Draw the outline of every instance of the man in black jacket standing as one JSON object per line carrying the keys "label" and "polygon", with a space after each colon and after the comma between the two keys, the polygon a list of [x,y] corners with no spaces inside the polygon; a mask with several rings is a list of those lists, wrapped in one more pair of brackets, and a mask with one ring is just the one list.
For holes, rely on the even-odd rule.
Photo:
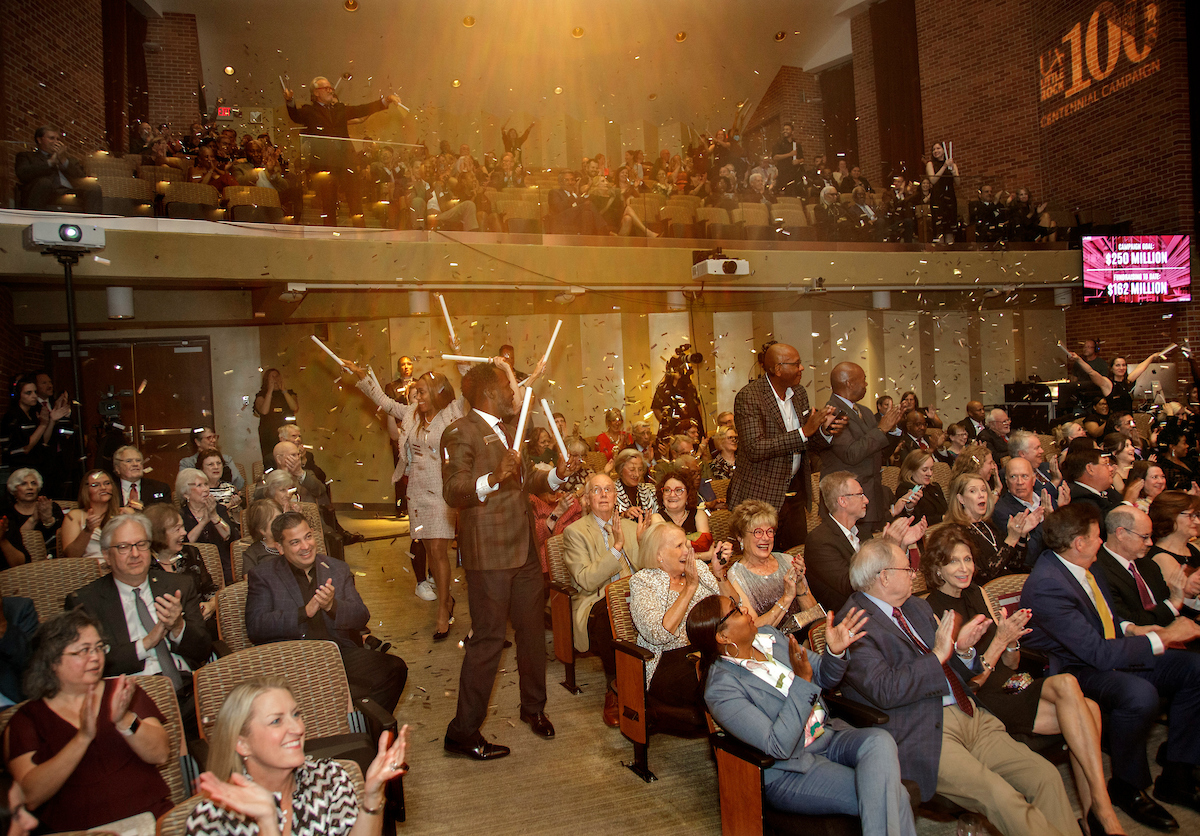
{"label": "man in black jacket standing", "polygon": [[372,102],[350,106],[337,101],[334,88],[327,78],[320,76],[313,78],[310,94],[313,102],[300,108],[295,107],[291,89],[284,90],[289,117],[295,122],[304,126],[304,133],[308,138],[310,153],[307,167],[310,172],[328,172],[328,176],[315,178],[315,184],[321,203],[321,210],[325,225],[337,226],[337,193],[339,185],[345,196],[350,215],[356,225],[363,226],[361,199],[355,180],[355,172],[352,166],[348,124],[349,120],[363,118],[386,109],[389,104],[399,104],[401,99],[393,94]]}

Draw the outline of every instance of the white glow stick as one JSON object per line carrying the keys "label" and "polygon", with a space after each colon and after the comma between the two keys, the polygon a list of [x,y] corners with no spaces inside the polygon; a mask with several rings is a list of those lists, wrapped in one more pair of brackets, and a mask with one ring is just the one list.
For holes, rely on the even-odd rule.
{"label": "white glow stick", "polygon": [[1168,354],[1178,347],[1178,343],[1173,343],[1165,349],[1159,353],[1160,358],[1165,358]]}
{"label": "white glow stick", "polygon": [[372,369],[368,366],[368,375],[375,385],[382,391],[383,389],[376,375]]}
{"label": "white glow stick", "polygon": [[564,462],[569,460],[570,456],[558,428],[551,408],[546,399],[542,398],[540,402],[549,424],[550,429]]}
{"label": "white glow stick", "polygon": [[450,339],[452,344],[457,344],[456,334],[451,321],[443,294],[438,294],[439,301],[442,309],[449,332]]}
{"label": "white glow stick", "polygon": [[562,320],[558,320],[543,358],[543,363],[548,362],[551,351],[562,324]]}
{"label": "white glow stick", "polygon": [[1057,346],[1069,359],[1070,355],[1070,351],[1065,347],[1061,341],[1057,341]]}
{"label": "white glow stick", "polygon": [[468,356],[449,354],[442,354],[442,359],[460,363],[478,363],[491,362],[491,358],[487,357]]}
{"label": "white glow stick", "polygon": [[315,343],[331,358],[342,368],[346,368],[344,361],[324,344],[316,335],[312,335],[311,339]]}
{"label": "white glow stick", "polygon": [[286,94],[287,89],[288,89],[282,75],[278,76],[281,88]]}
{"label": "white glow stick", "polygon": [[523,443],[526,424],[530,407],[532,392],[531,388],[526,387],[524,397],[516,432],[515,443],[514,449],[519,452]]}

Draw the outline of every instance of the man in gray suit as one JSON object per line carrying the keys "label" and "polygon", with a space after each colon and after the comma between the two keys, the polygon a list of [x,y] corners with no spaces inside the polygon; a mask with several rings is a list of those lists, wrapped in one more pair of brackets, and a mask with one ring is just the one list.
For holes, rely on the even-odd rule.
{"label": "man in gray suit", "polygon": [[868,633],[855,643],[842,684],[846,697],[878,708],[890,717],[884,727],[896,739],[903,778],[917,781],[923,801],[939,793],[967,809],[983,813],[1005,836],[1078,833],[1078,827],[1057,768],[1010,737],[1001,721],[973,700],[967,685],[970,676],[983,671],[974,646],[991,622],[981,615],[964,624],[955,637],[955,615],[949,611],[939,624],[927,602],[912,595],[912,572],[907,554],[893,542],[882,538],[865,543],[851,561],[850,580],[855,591],[837,617],[844,618],[851,608],[860,608],[870,616]]}
{"label": "man in gray suit", "polygon": [[864,538],[879,529],[892,502],[880,477],[883,464],[900,440],[900,434],[894,434],[901,415],[899,407],[895,405],[877,421],[871,411],[857,404],[867,393],[867,384],[864,370],[855,363],[846,362],[836,365],[830,375],[832,392],[828,405],[846,415],[845,430],[831,440],[828,450],[822,453],[823,472],[847,471],[856,477],[868,502],[865,515],[859,520],[858,527]]}

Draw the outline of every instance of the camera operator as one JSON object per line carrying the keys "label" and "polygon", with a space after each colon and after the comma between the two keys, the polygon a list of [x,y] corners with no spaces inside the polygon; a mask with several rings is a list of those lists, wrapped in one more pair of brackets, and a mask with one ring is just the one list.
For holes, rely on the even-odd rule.
{"label": "camera operator", "polygon": [[682,425],[691,422],[699,429],[702,438],[706,435],[699,395],[692,378],[696,366],[703,362],[703,355],[698,352],[689,353],[692,345],[685,344],[676,348],[675,355],[668,360],[663,378],[656,388],[651,407],[660,425],[659,440],[667,439],[679,432]]}

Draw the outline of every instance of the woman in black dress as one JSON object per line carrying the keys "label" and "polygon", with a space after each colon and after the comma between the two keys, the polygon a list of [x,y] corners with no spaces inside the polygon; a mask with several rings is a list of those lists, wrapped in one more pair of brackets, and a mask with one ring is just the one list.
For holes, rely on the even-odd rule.
{"label": "woman in black dress", "polygon": [[254,400],[254,412],[259,418],[259,437],[262,459],[266,468],[274,468],[273,450],[279,440],[277,432],[280,427],[286,424],[295,423],[298,400],[295,392],[284,387],[280,372],[274,368],[264,370],[260,389]]}
{"label": "woman in black dress", "polygon": [[220,555],[225,584],[233,583],[230,543],[241,536],[237,525],[232,521],[226,508],[215,500],[209,492],[207,477],[201,472],[192,468],[184,468],[176,478],[176,493],[181,504],[180,511],[186,534],[186,540],[190,543],[204,542],[216,546]]}
{"label": "woman in black dress", "polygon": [[1167,490],[1159,494],[1150,505],[1149,514],[1152,524],[1153,547],[1147,552],[1146,559],[1155,559],[1165,576],[1181,565],[1193,569],[1200,568],[1200,550],[1189,541],[1200,536],[1200,497],[1177,490]]}
{"label": "woman in black dress", "polygon": [[1040,508],[1034,511],[1024,511],[1009,518],[1006,530],[1001,534],[992,523],[994,498],[985,479],[978,474],[964,473],[953,478],[950,484],[945,520],[960,525],[966,532],[972,543],[978,582],[984,583],[1001,576],[1025,571],[1025,547],[1020,543],[1042,520],[1044,512]]}
{"label": "woman in black dress", "polygon": [[0,562],[0,569],[32,562],[32,558],[24,544],[23,531],[35,531],[40,533],[52,557],[55,553],[55,538],[65,516],[58,505],[41,493],[44,483],[41,475],[33,468],[20,468],[12,472],[7,481],[7,486],[11,500],[3,516],[8,522],[8,530],[0,544],[5,560]]}
{"label": "woman in black dress", "polygon": [[1165,452],[1160,450],[1157,461],[1167,481],[1167,490],[1186,491],[1192,489],[1198,478],[1190,453],[1193,438],[1180,424],[1169,424],[1159,432],[1158,441],[1160,447],[1165,448]]}
{"label": "woman in black dress", "polygon": [[1112,377],[1106,377],[1098,373],[1075,353],[1071,352],[1070,356],[1075,368],[1083,371],[1100,390],[1107,400],[1110,413],[1115,414],[1132,412],[1133,408],[1132,396],[1133,386],[1137,379],[1145,372],[1152,362],[1163,358],[1164,352],[1154,352],[1130,371],[1126,359],[1122,357],[1114,358],[1110,368]]}
{"label": "woman in black dress", "polygon": [[934,241],[952,244],[958,227],[957,201],[955,188],[960,182],[959,170],[955,161],[947,159],[945,150],[941,143],[934,143],[931,152],[931,158],[926,164],[926,174],[932,186],[930,205],[933,224]]}
{"label": "woman in black dress", "polygon": [[192,577],[201,600],[201,611],[210,633],[216,638],[216,594],[219,587],[212,577],[198,548],[190,543],[185,542],[187,531],[180,511],[167,503],[156,503],[145,509],[145,515],[151,522],[153,529],[151,536],[151,549],[159,566],[167,572],[186,574]]}
{"label": "woman in black dress", "polygon": [[928,529],[922,567],[930,593],[926,599],[939,618],[950,609],[959,615],[964,623],[980,615],[993,621],[975,647],[983,672],[972,680],[980,686],[975,698],[1002,721],[1010,734],[1062,734],[1068,746],[1082,809],[1087,811],[1089,829],[1093,836],[1103,833],[1123,833],[1107,791],[1100,749],[1101,713],[1098,705],[1083,695],[1076,679],[1071,674],[1058,674],[1041,680],[1017,671],[1020,661],[1020,638],[1030,632],[1026,625],[1033,613],[1028,609],[994,611],[981,587],[975,581],[974,541],[965,526],[948,523]]}
{"label": "woman in black dress", "polygon": [[[947,502],[941,487],[933,478],[934,454],[928,451],[914,450],[906,456],[901,465],[897,487],[891,509],[893,517],[909,517],[916,521],[924,518],[930,526],[941,522],[947,510]],[[916,494],[909,495],[917,488]]]}

